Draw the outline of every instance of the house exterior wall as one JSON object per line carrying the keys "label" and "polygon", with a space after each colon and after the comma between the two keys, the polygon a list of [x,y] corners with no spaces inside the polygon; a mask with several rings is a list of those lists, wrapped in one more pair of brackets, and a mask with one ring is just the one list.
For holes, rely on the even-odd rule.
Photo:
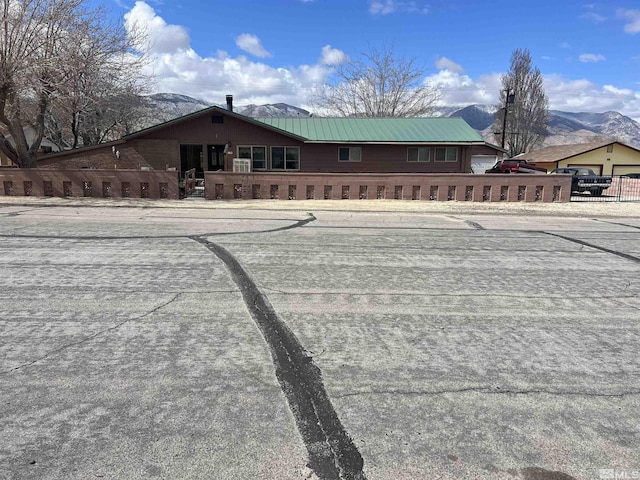
{"label": "house exterior wall", "polygon": [[[469,146],[458,146],[458,157],[456,162],[435,162],[434,157],[435,145],[430,146],[430,162],[407,162],[407,150],[410,145],[358,144],[335,144],[306,144],[301,147],[300,160],[300,172],[361,173],[458,173],[463,172],[463,166],[466,162]],[[361,161],[353,162],[339,161],[339,147],[361,147]]]}
{"label": "house exterior wall", "polygon": [[607,145],[594,150],[552,163],[546,163],[536,162],[535,164],[546,168],[550,171],[554,168],[568,167],[573,166],[583,166],[591,168],[598,174],[607,175],[620,175],[626,173],[640,173],[640,152],[619,143],[614,143],[612,152],[607,152]]}
{"label": "house exterior wall", "polygon": [[[46,155],[38,159],[38,168],[55,169],[75,169],[79,168],[92,169],[139,169],[143,167],[151,167],[144,157],[137,152],[133,145],[123,143],[116,145],[110,145],[74,151],[66,152],[62,155],[55,154],[51,156]],[[119,153],[119,158],[112,148],[113,146]]]}
{"label": "house exterior wall", "polygon": [[[359,172],[454,173],[469,172],[471,155],[497,153],[493,148],[482,146],[459,145],[458,158],[456,162],[434,162],[434,147],[454,145],[418,145],[431,147],[431,160],[427,162],[407,162],[407,147],[417,145],[360,144],[316,143],[305,143],[295,138],[249,122],[218,112],[209,112],[183,121],[171,124],[139,134],[133,142],[175,142],[155,153],[150,149],[135,148],[156,168],[166,168],[166,165],[180,167],[179,144],[202,145],[202,152],[207,152],[207,145],[230,144],[230,153],[225,159],[225,171],[232,170],[232,158],[238,157],[238,146],[265,146],[267,150],[267,171],[270,170],[270,146],[300,147],[300,172],[332,172],[336,173]],[[358,162],[339,162],[338,157],[338,150],[340,146],[362,147],[362,160]],[[214,123],[211,118],[223,116],[223,123]],[[157,154],[163,159],[156,161],[150,157]],[[205,157],[203,168],[207,169]],[[171,159],[167,158],[171,151]]]}
{"label": "house exterior wall", "polygon": [[[102,147],[92,147],[50,156],[43,156],[39,161],[39,166],[46,168],[140,168],[145,167],[161,170],[169,168],[181,171],[180,145],[198,145],[203,148],[202,169],[208,170],[208,145],[228,145],[229,153],[224,156],[225,171],[233,171],[232,159],[238,156],[238,146],[265,146],[267,155],[267,171],[271,171],[271,147],[299,147],[299,170],[286,170],[288,172],[373,173],[462,173],[471,172],[471,155],[496,154],[496,149],[481,145],[459,144],[418,144],[342,143],[306,143],[292,136],[283,134],[268,127],[216,110],[210,110],[148,129]],[[428,162],[407,162],[408,147],[429,147],[431,156]],[[355,162],[339,161],[339,150],[340,146],[361,148],[361,161]],[[437,147],[457,147],[457,160],[435,162],[435,151]],[[115,146],[121,157],[116,157],[112,151]]]}
{"label": "house exterior wall", "polygon": [[154,169],[163,170],[170,168],[180,169],[180,149],[178,140],[174,139],[135,139],[127,142],[146,163],[146,164]]}

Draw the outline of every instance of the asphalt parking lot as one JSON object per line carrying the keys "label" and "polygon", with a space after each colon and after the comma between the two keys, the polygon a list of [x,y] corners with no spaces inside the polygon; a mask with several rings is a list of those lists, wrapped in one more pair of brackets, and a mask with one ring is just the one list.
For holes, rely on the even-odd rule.
{"label": "asphalt parking lot", "polygon": [[369,208],[342,202],[345,207],[326,209],[322,202],[227,205],[181,203],[178,208],[150,203],[32,203],[0,204],[0,478],[15,479],[424,479],[567,479],[640,478],[640,211],[632,208],[612,214],[597,207],[502,211],[454,205],[433,210]]}

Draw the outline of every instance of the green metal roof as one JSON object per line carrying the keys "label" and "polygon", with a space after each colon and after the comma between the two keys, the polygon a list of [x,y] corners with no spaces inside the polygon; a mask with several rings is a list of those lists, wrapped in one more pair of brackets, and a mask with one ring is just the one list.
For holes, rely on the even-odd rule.
{"label": "green metal roof", "polygon": [[401,143],[405,142],[430,143],[459,143],[484,142],[481,136],[461,118],[331,118],[313,117],[296,118],[261,117],[252,119],[283,131],[314,142],[366,142]]}

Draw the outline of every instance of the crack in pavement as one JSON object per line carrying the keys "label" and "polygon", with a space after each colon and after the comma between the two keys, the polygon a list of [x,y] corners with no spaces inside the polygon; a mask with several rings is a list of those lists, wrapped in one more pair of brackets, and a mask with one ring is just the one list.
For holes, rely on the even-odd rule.
{"label": "crack in pavement", "polygon": [[396,395],[417,396],[440,395],[464,393],[482,393],[494,395],[530,395],[573,396],[612,398],[622,398],[628,396],[640,395],[640,390],[632,390],[620,393],[607,393],[589,392],[567,391],[556,391],[540,389],[534,389],[528,390],[502,389],[499,387],[467,387],[469,388],[418,391],[402,390],[376,390],[353,392],[333,395],[336,398],[342,398],[367,395]]}
{"label": "crack in pavement", "polygon": [[307,213],[307,218],[299,220],[292,224],[272,229],[261,230],[240,232],[228,232],[210,233],[199,235],[199,237],[214,236],[221,236],[243,234],[270,233],[284,231],[301,227],[313,221],[317,220],[313,213]]}
{"label": "crack in pavement", "polygon": [[[18,234],[0,234],[0,238],[29,238],[53,240],[78,240],[89,241],[112,240],[136,240],[163,239],[194,238],[194,236],[189,234],[167,235],[161,235],[155,236],[151,235],[129,236],[97,236],[93,235],[85,236],[61,236]],[[223,232],[217,232],[198,234],[197,237],[221,236],[247,234],[251,234],[270,233],[284,231],[301,227],[318,219],[312,213],[308,213],[306,218],[285,226],[271,229],[251,231]]]}
{"label": "crack in pavement", "polygon": [[141,319],[153,314],[161,309],[174,302],[183,294],[181,293],[177,293],[168,301],[139,316],[126,319],[109,328],[103,329],[95,333],[80,340],[63,345],[47,353],[36,359],[5,371],[0,372],[0,375],[6,375],[15,371],[18,370],[29,367],[66,349],[85,343],[105,334],[116,330],[129,322]]}
{"label": "crack in pavement", "polygon": [[581,240],[570,237],[556,233],[551,232],[541,231],[541,233],[563,239],[580,245],[585,246],[599,250],[603,252],[612,254],[620,257],[625,259],[640,263],[640,258],[621,252],[603,247]]}
{"label": "crack in pavement", "polygon": [[606,220],[594,218],[593,220],[597,222],[613,225],[617,225],[640,230],[640,226],[632,225],[619,222],[608,221]]}
{"label": "crack in pavement", "polygon": [[276,372],[276,377],[287,400],[308,453],[309,460],[308,465],[321,480],[366,480],[363,470],[364,462],[360,453],[341,423],[325,390],[320,369],[314,364],[313,359],[284,321],[280,319],[268,299],[260,290],[235,257],[224,248],[199,236],[191,238],[205,247],[214,254],[226,265],[234,282],[238,285],[250,314],[270,349]]}
{"label": "crack in pavement", "polygon": [[447,217],[455,220],[462,221],[467,225],[471,227],[476,230],[485,230],[485,227],[478,223],[470,220],[466,220],[453,215],[447,215]]}

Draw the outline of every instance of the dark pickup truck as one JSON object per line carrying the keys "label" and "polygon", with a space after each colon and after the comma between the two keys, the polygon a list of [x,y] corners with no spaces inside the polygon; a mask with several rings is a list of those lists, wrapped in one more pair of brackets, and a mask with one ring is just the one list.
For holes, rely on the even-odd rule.
{"label": "dark pickup truck", "polygon": [[528,163],[524,160],[507,159],[498,161],[489,169],[485,170],[485,173],[535,173],[539,174],[542,173],[546,174],[548,172],[545,168],[536,166]]}
{"label": "dark pickup truck", "polygon": [[602,192],[610,187],[612,181],[611,177],[604,176],[596,174],[592,169],[581,167],[565,167],[561,168],[557,168],[548,173],[553,174],[569,174],[573,175],[572,180],[572,192],[590,192],[591,195],[598,196],[602,195]]}

